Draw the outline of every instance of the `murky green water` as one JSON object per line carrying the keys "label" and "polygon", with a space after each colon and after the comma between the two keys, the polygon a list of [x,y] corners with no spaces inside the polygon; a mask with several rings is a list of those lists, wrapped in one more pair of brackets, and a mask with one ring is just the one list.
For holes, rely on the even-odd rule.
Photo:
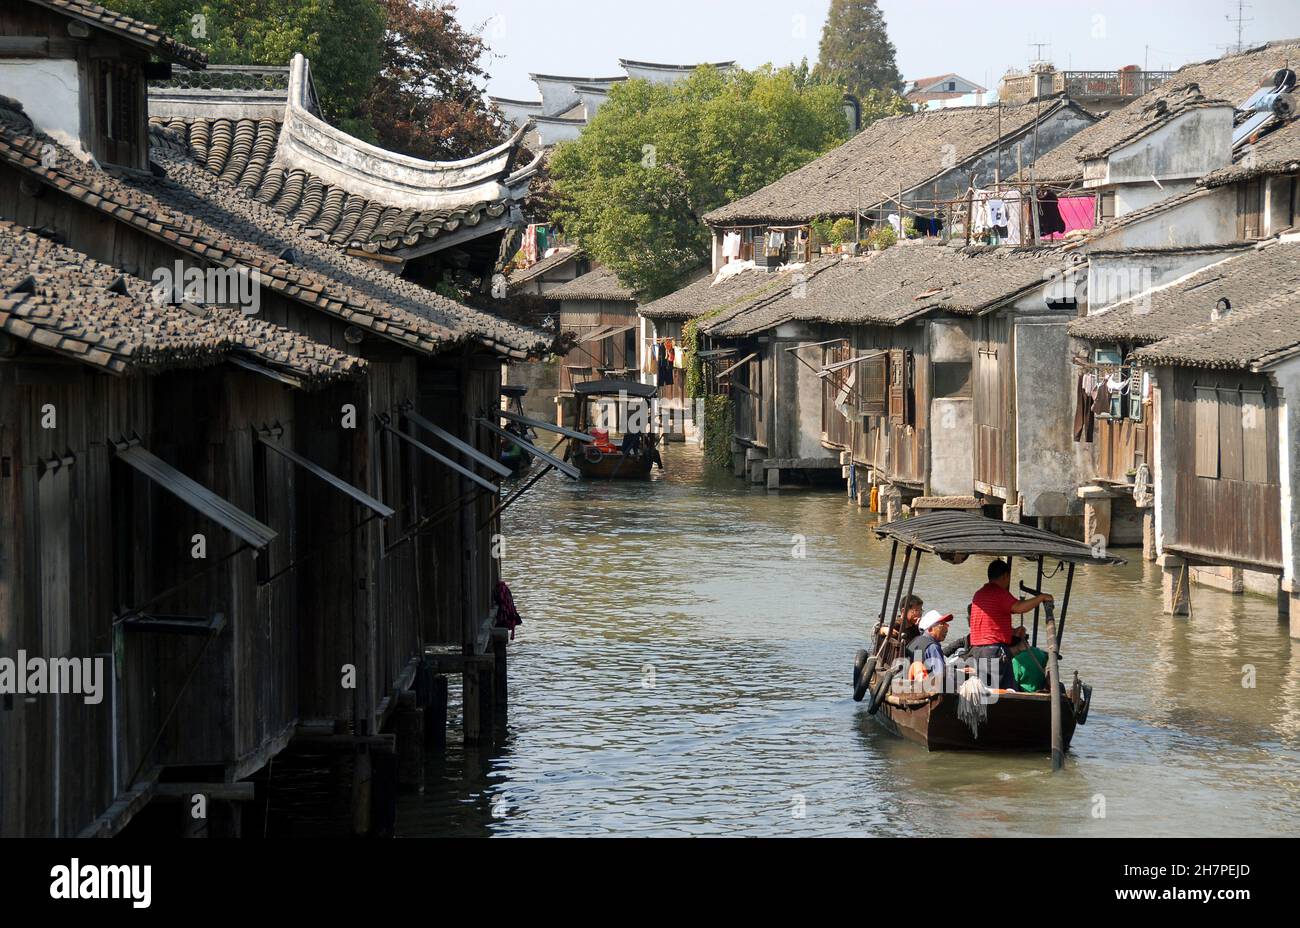
{"label": "murky green water", "polygon": [[[1088,724],[1077,730],[1065,771],[1052,776],[1046,756],[931,753],[890,736],[851,699],[851,659],[878,608],[889,550],[869,532],[872,517],[834,493],[751,490],[729,476],[706,476],[697,449],[674,444],[666,453],[667,472],[648,483],[572,483],[548,476],[508,512],[505,574],[526,622],[511,650],[509,731],[501,747],[482,753],[453,745],[443,768],[430,768],[425,793],[402,798],[397,827],[405,835],[1225,835],[1300,834],[1300,658],[1269,600],[1196,589],[1192,619],[1161,615],[1158,570],[1133,550],[1127,567],[1080,569],[1063,644],[1064,675],[1076,668],[1096,687]],[[964,616],[966,601],[983,580],[983,561],[955,567],[927,559],[916,583],[927,604]],[[1255,688],[1242,687],[1244,665],[1255,667]]]}

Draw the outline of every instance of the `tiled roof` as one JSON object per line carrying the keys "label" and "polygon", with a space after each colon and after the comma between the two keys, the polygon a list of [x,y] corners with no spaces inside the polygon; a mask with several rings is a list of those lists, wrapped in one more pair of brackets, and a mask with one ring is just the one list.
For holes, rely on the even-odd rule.
{"label": "tiled roof", "polygon": [[754,222],[801,222],[817,216],[851,215],[858,207],[867,208],[925,183],[999,143],[999,122],[1003,140],[1033,127],[1036,118],[1047,119],[1064,107],[1078,108],[1068,100],[1054,100],[1045,105],[1027,104],[997,107],[955,107],[877,119],[844,144],[752,194],[707,213],[704,218],[710,224]]}
{"label": "tiled roof", "polygon": [[[337,245],[377,253],[415,245],[502,215],[510,209],[510,202],[504,199],[483,200],[449,209],[425,210],[398,207],[345,191],[302,169],[286,170],[274,164],[281,124],[271,119],[177,118],[166,120],[156,117],[150,119],[154,146],[173,149],[186,142],[200,165],[277,211],[309,234]],[[172,130],[170,139],[158,129]]]}
{"label": "tiled roof", "polygon": [[[1238,107],[1278,69],[1300,60],[1300,40],[1287,40],[1267,44],[1244,52],[1185,66],[1163,83],[1092,126],[1086,128],[1038,159],[1034,169],[1035,178],[1040,181],[1070,182],[1080,180],[1083,174],[1082,159],[1091,154],[1106,152],[1167,122],[1195,100],[1193,93],[1200,93],[1202,106],[1206,100],[1219,99]],[[1159,100],[1166,102],[1163,112],[1156,105]]]}
{"label": "tiled roof", "polygon": [[122,39],[150,48],[159,56],[195,68],[204,68],[207,63],[207,55],[200,50],[178,42],[162,32],[157,26],[135,19],[86,0],[25,0],[36,5],[49,9],[112,33]]}
{"label": "tiled roof", "polygon": [[508,284],[513,287],[526,283],[562,266],[568,262],[582,257],[583,253],[581,249],[575,246],[563,245],[557,247],[552,254],[541,259],[526,268],[517,269],[508,275]]}
{"label": "tiled roof", "polygon": [[786,275],[785,285],[776,291],[719,313],[703,326],[713,336],[741,336],[765,330],[785,322],[896,325],[935,311],[974,316],[1042,285],[1073,264],[1071,256],[1062,250],[975,246],[964,247],[918,242],[905,242],[867,256],[822,258]]}
{"label": "tiled roof", "polygon": [[1198,182],[1206,186],[1214,187],[1265,175],[1290,173],[1300,171],[1300,119],[1293,118],[1279,125],[1253,143],[1244,147],[1234,159],[1235,163],[1207,175]]}
{"label": "tiled roof", "polygon": [[[1274,240],[1244,252],[1235,252],[1225,259],[1097,313],[1071,322],[1070,334],[1085,339],[1153,344],[1144,357],[1153,362],[1243,368],[1286,346],[1293,337],[1300,341],[1300,313],[1296,312],[1295,294],[1300,290],[1300,240],[1291,237]],[[1220,320],[1213,319],[1222,298],[1230,302],[1230,311]]]}
{"label": "tiled roof", "polygon": [[555,288],[547,294],[548,299],[565,300],[634,301],[637,297],[633,290],[621,284],[616,273],[610,268],[602,266]]}
{"label": "tiled roof", "polygon": [[457,343],[475,342],[517,359],[546,351],[551,343],[547,335],[457,303],[344,253],[293,225],[283,214],[253,199],[182,154],[155,148],[154,157],[169,176],[162,178],[124,174],[120,176],[82,163],[62,147],[35,133],[22,114],[0,106],[0,160],[115,219],[201,259],[224,267],[243,266],[261,273],[261,285],[370,332],[424,352],[436,352]]}
{"label": "tiled roof", "polygon": [[715,285],[715,275],[706,273],[676,291],[639,307],[638,314],[651,319],[676,320],[692,319],[722,311],[737,305],[745,304],[781,289],[787,282],[788,272],[769,272],[764,269],[749,269],[719,280]]}
{"label": "tiled roof", "polygon": [[214,364],[234,355],[257,363],[311,386],[357,375],[365,366],[364,360],[316,342],[307,337],[228,308],[170,304],[155,299],[150,282],[130,276],[8,221],[0,221],[0,331],[115,374]]}

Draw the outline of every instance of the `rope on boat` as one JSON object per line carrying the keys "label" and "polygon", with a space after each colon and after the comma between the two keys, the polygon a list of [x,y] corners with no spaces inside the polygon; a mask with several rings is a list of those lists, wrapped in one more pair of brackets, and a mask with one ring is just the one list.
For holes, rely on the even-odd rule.
{"label": "rope on boat", "polygon": [[968,725],[974,738],[978,738],[979,728],[987,720],[988,689],[978,675],[973,675],[959,685],[957,692],[958,699],[957,708],[958,719]]}

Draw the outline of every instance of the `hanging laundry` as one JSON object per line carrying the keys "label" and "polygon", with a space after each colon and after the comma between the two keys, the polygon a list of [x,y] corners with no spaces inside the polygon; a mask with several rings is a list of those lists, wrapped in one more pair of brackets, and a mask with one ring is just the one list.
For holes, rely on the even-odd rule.
{"label": "hanging laundry", "polygon": [[1106,381],[1102,381],[1099,385],[1094,396],[1092,408],[1094,415],[1098,415],[1109,414],[1111,404],[1110,399],[1110,393]]}
{"label": "hanging laundry", "polygon": [[674,378],[674,369],[671,362],[665,357],[661,356],[658,362],[656,381],[657,386],[672,386]]}
{"label": "hanging laundry", "polygon": [[675,352],[674,343],[672,337],[664,338],[663,345],[663,355],[670,363],[674,361]]}
{"label": "hanging laundry", "polygon": [[726,260],[734,260],[739,258],[741,246],[741,235],[737,232],[729,232],[724,235],[722,247],[722,257]]}
{"label": "hanging laundry", "polygon": [[1092,229],[1095,224],[1095,196],[1081,196],[1059,197],[1058,204],[1066,233],[1079,229]]}
{"label": "hanging laundry", "polygon": [[1016,190],[1010,190],[1003,194],[1006,232],[1003,236],[1004,242],[1011,245],[1017,245],[1022,244],[1022,221],[1023,203],[1020,192]]}
{"label": "hanging laundry", "polygon": [[498,581],[493,594],[493,601],[497,608],[496,627],[508,629],[510,633],[510,639],[514,640],[516,627],[524,623],[514,603],[510,589],[504,581]]}
{"label": "hanging laundry", "polygon": [[523,240],[521,249],[528,267],[536,263],[538,259],[537,236],[538,224],[531,224],[526,227],[523,237]]}
{"label": "hanging laundry", "polygon": [[902,237],[903,233],[901,217],[896,213],[892,213],[887,216],[887,220],[897,237]]}
{"label": "hanging laundry", "polygon": [[1045,238],[1064,233],[1066,231],[1064,222],[1061,215],[1057,194],[1051,190],[1046,190],[1039,194],[1039,234],[1041,238]]}
{"label": "hanging laundry", "polygon": [[1092,375],[1086,374],[1080,377],[1076,391],[1076,405],[1073,438],[1075,442],[1090,442],[1094,441],[1095,414],[1093,408],[1093,401],[1089,387],[1089,379]]}

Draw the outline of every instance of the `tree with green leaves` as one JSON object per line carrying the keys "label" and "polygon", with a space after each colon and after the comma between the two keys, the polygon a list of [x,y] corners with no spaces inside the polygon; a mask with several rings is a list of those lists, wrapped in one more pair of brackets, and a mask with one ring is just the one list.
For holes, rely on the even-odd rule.
{"label": "tree with green leaves", "polygon": [[369,138],[374,137],[363,111],[367,95],[381,68],[386,14],[377,0],[101,0],[106,6],[158,26],[174,37],[207,53],[211,63],[286,66],[296,52],[312,60],[312,74],[326,119],[345,130]]}
{"label": "tree with green leaves", "polygon": [[559,145],[549,161],[556,199],[554,219],[596,259],[613,269],[624,283],[651,298],[670,291],[686,272],[707,262],[711,234],[702,221],[704,213],[767,185],[842,142],[848,135],[840,88],[811,81],[805,68],[768,66],[752,71],[699,68],[686,80],[670,85],[631,80],[613,85],[610,95],[578,139]]}
{"label": "tree with green leaves", "polygon": [[896,50],[889,38],[883,16],[875,0],[832,0],[819,45],[819,60],[814,72],[817,79],[840,85],[864,102],[899,95],[903,89],[903,81],[896,62]]}

